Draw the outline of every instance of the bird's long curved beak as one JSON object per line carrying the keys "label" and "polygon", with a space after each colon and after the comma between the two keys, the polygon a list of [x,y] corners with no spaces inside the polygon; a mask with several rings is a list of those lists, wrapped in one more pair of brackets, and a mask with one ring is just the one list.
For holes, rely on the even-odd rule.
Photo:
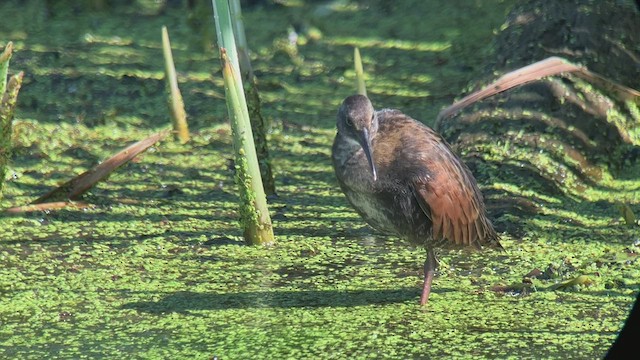
{"label": "bird's long curved beak", "polygon": [[369,131],[365,128],[359,134],[361,138],[360,141],[372,172],[373,180],[376,181],[377,179],[377,173],[374,160],[372,153],[372,146],[371,139]]}

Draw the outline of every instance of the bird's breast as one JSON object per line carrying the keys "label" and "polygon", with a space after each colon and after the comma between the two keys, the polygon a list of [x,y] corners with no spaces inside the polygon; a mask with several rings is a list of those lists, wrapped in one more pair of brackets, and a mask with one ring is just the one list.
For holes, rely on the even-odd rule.
{"label": "bird's breast", "polygon": [[347,189],[343,189],[347,198],[352,205],[368,224],[377,230],[390,235],[403,236],[404,232],[398,225],[403,222],[396,218],[402,214],[393,207],[395,206],[390,206],[390,201],[384,197],[381,193],[364,193]]}

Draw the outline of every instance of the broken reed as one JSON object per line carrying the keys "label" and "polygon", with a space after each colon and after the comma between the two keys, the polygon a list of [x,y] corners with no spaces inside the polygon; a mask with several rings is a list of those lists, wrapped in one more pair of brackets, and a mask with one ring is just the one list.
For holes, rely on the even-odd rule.
{"label": "broken reed", "polygon": [[162,40],[163,54],[165,62],[165,77],[169,91],[169,97],[168,101],[173,125],[174,135],[180,142],[184,143],[188,142],[190,138],[187,120],[187,115],[184,107],[184,103],[178,84],[177,76],[168,33],[166,26],[162,26]]}
{"label": "broken reed", "polygon": [[357,94],[367,96],[364,75],[363,67],[361,58],[359,48],[355,47],[354,50],[354,63],[356,78],[356,82]]}

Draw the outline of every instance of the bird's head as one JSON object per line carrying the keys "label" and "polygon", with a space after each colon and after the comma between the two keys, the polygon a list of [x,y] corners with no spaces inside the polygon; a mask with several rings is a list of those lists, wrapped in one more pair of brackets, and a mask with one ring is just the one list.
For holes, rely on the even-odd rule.
{"label": "bird's head", "polygon": [[372,141],[378,130],[378,122],[376,113],[371,102],[366,96],[360,95],[354,95],[346,98],[343,102],[338,111],[337,126],[339,133],[356,142],[361,146],[370,166],[373,176],[374,181],[378,179],[373,156]]}

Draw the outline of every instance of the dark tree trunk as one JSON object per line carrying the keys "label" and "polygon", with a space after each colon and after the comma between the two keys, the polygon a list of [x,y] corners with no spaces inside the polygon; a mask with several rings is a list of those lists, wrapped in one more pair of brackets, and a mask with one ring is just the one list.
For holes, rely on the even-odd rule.
{"label": "dark tree trunk", "polygon": [[[506,183],[544,195],[580,195],[588,186],[600,186],[604,176],[624,177],[626,166],[640,155],[640,101],[637,97],[625,100],[603,88],[570,75],[552,77],[531,83],[485,100],[438,124],[437,130],[461,153],[482,184]],[[510,13],[504,28],[496,38],[494,60],[487,65],[481,84],[486,84],[504,73],[552,56],[561,57],[628,87],[640,90],[640,13],[632,2],[579,0],[573,1],[539,0],[523,2]],[[546,205],[544,199],[533,196],[524,197],[494,187],[485,192],[495,217],[508,213],[515,215],[535,212],[538,207]]]}

